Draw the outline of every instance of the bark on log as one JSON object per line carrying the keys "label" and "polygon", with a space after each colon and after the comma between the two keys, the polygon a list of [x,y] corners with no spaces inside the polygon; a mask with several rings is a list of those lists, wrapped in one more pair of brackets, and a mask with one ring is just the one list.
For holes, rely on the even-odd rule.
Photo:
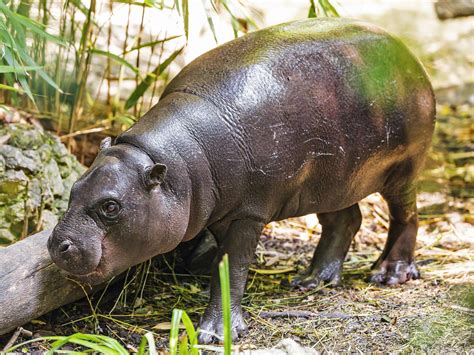
{"label": "bark on log", "polygon": [[[78,284],[67,278],[51,260],[47,248],[47,239],[52,231],[43,231],[5,248],[0,248],[0,336],[48,312],[68,303],[75,301],[85,296],[84,291]],[[84,286],[88,293],[92,292],[92,288]]]}

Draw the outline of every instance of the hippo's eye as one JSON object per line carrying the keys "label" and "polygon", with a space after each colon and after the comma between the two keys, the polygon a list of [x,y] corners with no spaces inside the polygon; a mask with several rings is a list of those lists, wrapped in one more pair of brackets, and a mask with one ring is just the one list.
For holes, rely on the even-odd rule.
{"label": "hippo's eye", "polygon": [[117,217],[120,211],[120,206],[116,201],[110,200],[102,204],[102,205],[101,209],[104,216],[110,219]]}

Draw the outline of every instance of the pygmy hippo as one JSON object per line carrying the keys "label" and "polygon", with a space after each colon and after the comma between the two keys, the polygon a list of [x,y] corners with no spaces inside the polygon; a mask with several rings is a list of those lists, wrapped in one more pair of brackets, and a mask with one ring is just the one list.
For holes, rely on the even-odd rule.
{"label": "pygmy hippo", "polygon": [[[193,238],[206,228],[215,236],[219,249],[217,262],[225,252],[229,254],[233,337],[246,329],[241,307],[249,267],[263,226],[271,221],[316,213],[322,226],[322,235],[309,268],[290,282],[294,286],[313,287],[321,281],[338,283],[341,276],[342,263],[362,220],[358,201],[378,191],[389,204],[390,226],[386,246],[376,263],[372,281],[384,284],[398,284],[420,277],[413,258],[418,225],[415,183],[430,145],[435,121],[435,102],[431,85],[421,64],[400,41],[372,24],[346,19],[309,19],[279,25],[248,34],[209,51],[186,66],[168,85],[158,103],[133,126],[114,140],[105,139],[93,164],[72,188],[69,208],[54,230],[48,244],[51,257],[59,267],[91,283],[102,281],[154,256],[164,253]],[[213,268],[210,302],[201,319],[200,342],[211,342],[223,333],[219,279],[215,261]]]}

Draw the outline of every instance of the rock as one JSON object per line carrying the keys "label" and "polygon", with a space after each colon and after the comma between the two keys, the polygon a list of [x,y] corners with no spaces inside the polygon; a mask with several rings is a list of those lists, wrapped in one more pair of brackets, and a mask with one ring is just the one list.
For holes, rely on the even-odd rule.
{"label": "rock", "polygon": [[8,124],[0,123],[0,137],[4,137],[0,143],[0,244],[7,244],[15,241],[27,234],[33,233],[45,228],[51,228],[55,225],[67,206],[70,190],[73,184],[85,169],[67,150],[57,137],[50,133],[30,124],[22,123]]}
{"label": "rock", "polygon": [[4,157],[6,167],[12,169],[25,169],[31,172],[37,172],[38,168],[38,164],[35,161],[24,154],[21,149],[8,145],[2,145],[0,148],[0,155]]}
{"label": "rock", "polygon": [[48,210],[44,210],[42,213],[41,218],[41,229],[45,230],[46,229],[52,229],[57,224],[59,219],[57,215],[52,212]]}

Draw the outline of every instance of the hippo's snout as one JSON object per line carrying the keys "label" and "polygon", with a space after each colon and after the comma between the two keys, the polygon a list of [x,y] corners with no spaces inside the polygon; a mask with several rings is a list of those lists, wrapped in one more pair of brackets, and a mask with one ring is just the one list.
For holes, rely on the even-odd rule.
{"label": "hippo's snout", "polygon": [[75,238],[70,235],[64,234],[55,229],[50,237],[48,241],[48,249],[51,257],[55,264],[62,269],[74,275],[86,275],[96,270],[101,260],[102,252],[100,238]]}

